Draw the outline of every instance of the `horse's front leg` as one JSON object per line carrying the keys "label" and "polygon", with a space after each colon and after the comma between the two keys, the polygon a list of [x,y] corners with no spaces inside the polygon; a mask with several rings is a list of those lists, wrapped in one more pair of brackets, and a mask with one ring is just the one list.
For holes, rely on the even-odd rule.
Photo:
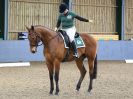
{"label": "horse's front leg", "polygon": [[50,85],[50,90],[49,94],[53,94],[54,87],[53,76],[54,67],[52,63],[48,62],[46,62],[49,72]]}
{"label": "horse's front leg", "polygon": [[55,67],[55,77],[54,75],[56,86],[56,90],[55,95],[58,95],[59,91],[59,83],[58,85],[59,78],[59,74],[60,66],[60,62],[56,60],[54,63]]}

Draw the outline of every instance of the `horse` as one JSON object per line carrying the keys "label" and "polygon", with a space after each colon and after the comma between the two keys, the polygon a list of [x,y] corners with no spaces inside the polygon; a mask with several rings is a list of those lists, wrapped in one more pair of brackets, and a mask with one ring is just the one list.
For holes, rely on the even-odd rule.
{"label": "horse", "polygon": [[[67,52],[67,50],[64,46],[64,42],[62,38],[59,34],[59,33],[47,27],[39,25],[34,25],[36,26],[31,26],[30,28],[26,26],[26,28],[28,31],[28,37],[30,48],[31,53],[35,53],[37,52],[37,48],[39,45],[40,40],[44,46],[44,50],[43,52],[46,60],[46,64],[49,71],[50,86],[50,90],[49,94],[53,94],[54,88],[54,84],[53,80],[55,80],[56,88],[55,95],[58,95],[59,93],[59,86],[58,81],[59,83],[59,78],[60,64],[64,58]],[[88,91],[89,93],[92,89],[93,79],[96,79],[97,75],[97,43],[95,39],[91,36],[85,33],[80,34],[85,44],[85,47],[76,49],[78,50],[79,58],[74,59],[76,58],[73,55],[73,51],[74,50],[70,49],[69,55],[67,59],[67,63],[68,62],[75,60],[77,66],[80,72],[80,77],[76,86],[76,90],[79,91],[81,84],[84,78],[87,71],[86,70],[83,63],[84,59],[87,58],[88,65],[89,69],[90,82],[89,83]]]}

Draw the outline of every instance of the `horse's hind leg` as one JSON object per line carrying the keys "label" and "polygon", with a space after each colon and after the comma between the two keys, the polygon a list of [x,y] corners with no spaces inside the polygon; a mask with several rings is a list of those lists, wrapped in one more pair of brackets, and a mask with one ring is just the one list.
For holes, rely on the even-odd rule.
{"label": "horse's hind leg", "polygon": [[89,69],[90,80],[89,89],[88,87],[88,91],[89,93],[92,89],[93,79],[93,70],[94,60],[88,59]]}
{"label": "horse's hind leg", "polygon": [[93,75],[93,79],[96,79],[97,77],[97,54],[94,61],[94,62]]}
{"label": "horse's hind leg", "polygon": [[81,75],[80,76],[79,80],[76,87],[76,90],[79,91],[81,84],[85,76],[86,72],[86,70],[84,66],[83,61],[84,60],[80,59],[76,61],[76,63]]}

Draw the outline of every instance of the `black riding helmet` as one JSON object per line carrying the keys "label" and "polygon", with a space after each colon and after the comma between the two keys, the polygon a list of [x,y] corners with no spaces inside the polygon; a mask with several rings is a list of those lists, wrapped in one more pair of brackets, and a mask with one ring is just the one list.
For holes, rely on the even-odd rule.
{"label": "black riding helmet", "polygon": [[60,4],[59,8],[59,12],[62,13],[67,9],[68,9],[68,7],[65,3],[61,3],[63,4]]}

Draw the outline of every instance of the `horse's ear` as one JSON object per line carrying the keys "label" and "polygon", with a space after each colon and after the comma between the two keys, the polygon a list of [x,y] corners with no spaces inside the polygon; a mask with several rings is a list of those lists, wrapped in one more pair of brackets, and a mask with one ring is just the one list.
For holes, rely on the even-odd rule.
{"label": "horse's ear", "polygon": [[32,24],[31,26],[31,30],[34,30],[34,26]]}
{"label": "horse's ear", "polygon": [[25,25],[26,28],[29,32],[30,28]]}

